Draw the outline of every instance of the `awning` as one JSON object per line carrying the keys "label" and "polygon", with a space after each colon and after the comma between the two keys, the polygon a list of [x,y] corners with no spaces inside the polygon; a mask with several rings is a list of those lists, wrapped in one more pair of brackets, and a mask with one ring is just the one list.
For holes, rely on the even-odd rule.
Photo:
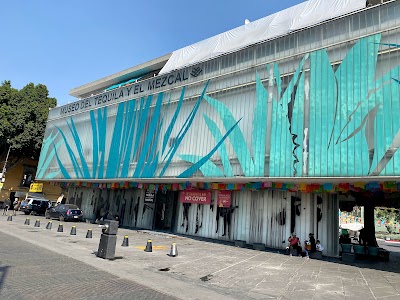
{"label": "awning", "polygon": [[339,226],[343,229],[347,229],[353,231],[358,231],[362,229],[363,227],[364,229],[364,224],[360,223],[347,223],[343,224],[343,223]]}
{"label": "awning", "polygon": [[15,197],[20,198],[25,198],[28,193],[28,195],[29,197],[44,198],[44,197],[43,193],[36,193],[24,191],[16,191],[15,196]]}

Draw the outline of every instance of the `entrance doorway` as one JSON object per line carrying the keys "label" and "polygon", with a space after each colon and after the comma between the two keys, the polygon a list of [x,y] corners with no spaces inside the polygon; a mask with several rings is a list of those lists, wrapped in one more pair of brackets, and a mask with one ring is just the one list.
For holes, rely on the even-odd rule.
{"label": "entrance doorway", "polygon": [[155,216],[154,229],[160,230],[164,230],[168,231],[173,232],[175,228],[175,220],[178,198],[178,192],[170,191],[165,192],[167,193],[159,192],[157,193],[156,197],[155,212]]}

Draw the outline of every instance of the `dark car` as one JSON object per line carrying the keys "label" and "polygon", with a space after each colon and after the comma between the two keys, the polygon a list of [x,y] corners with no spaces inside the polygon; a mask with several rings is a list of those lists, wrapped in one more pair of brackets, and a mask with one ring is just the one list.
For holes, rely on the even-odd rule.
{"label": "dark car", "polygon": [[73,204],[60,204],[47,210],[45,214],[46,219],[55,218],[59,219],[61,221],[68,221],[70,220],[83,221],[83,213],[79,208],[79,207]]}
{"label": "dark car", "polygon": [[24,212],[27,215],[32,214],[41,215],[45,214],[46,211],[49,205],[49,200],[42,198],[27,198],[25,201],[24,206],[19,209]]}

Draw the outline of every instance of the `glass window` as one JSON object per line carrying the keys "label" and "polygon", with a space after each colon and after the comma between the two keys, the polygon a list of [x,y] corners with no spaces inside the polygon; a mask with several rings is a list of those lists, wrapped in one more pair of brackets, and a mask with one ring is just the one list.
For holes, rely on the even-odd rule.
{"label": "glass window", "polygon": [[24,166],[24,169],[21,181],[21,187],[30,187],[30,184],[34,181],[36,172],[36,167],[26,166]]}
{"label": "glass window", "polygon": [[221,62],[221,69],[224,69],[232,67],[236,65],[236,53],[232,53],[234,54],[229,54],[222,57]]}

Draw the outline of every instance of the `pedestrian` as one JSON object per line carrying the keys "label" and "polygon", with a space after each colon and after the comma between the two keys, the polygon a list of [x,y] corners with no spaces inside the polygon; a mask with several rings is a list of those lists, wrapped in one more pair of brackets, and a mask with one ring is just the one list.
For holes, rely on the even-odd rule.
{"label": "pedestrian", "polygon": [[19,203],[18,198],[16,198],[13,203],[13,210],[16,211],[17,211],[19,207]]}
{"label": "pedestrian", "polygon": [[9,208],[10,199],[9,198],[5,200],[3,206],[3,215],[7,215]]}

